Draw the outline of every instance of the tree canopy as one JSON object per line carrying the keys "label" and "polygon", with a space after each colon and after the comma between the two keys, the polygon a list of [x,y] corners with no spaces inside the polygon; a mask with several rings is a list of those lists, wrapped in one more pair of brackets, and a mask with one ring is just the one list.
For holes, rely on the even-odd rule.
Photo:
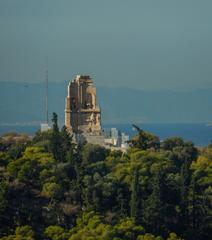
{"label": "tree canopy", "polygon": [[211,146],[197,149],[192,142],[187,142],[178,137],[169,138],[161,142],[159,138],[137,127],[137,134],[130,142],[130,147],[125,155],[118,151],[111,151],[99,145],[86,144],[76,145],[65,127],[60,130],[57,124],[57,117],[54,113],[53,120],[53,129],[47,132],[37,132],[33,138],[17,142],[11,139],[18,135],[14,134],[5,135],[7,141],[1,139],[0,158],[0,239],[5,240],[15,239],[38,240],[42,239],[55,240],[105,240],[166,240],[195,239],[199,240],[210,239],[212,227],[211,221],[212,189],[212,150]]}

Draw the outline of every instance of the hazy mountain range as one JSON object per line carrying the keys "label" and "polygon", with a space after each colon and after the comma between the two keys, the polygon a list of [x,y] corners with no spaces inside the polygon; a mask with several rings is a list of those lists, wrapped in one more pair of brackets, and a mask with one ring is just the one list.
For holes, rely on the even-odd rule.
{"label": "hazy mountain range", "polygon": [[[97,90],[97,98],[102,111],[102,119],[104,123],[129,123],[152,122],[158,123],[161,122],[172,122],[176,123],[181,122],[208,122],[212,121],[212,89],[206,89],[186,91],[158,91],[139,90],[121,87],[120,88],[98,87]],[[26,123],[31,122],[43,121],[45,117],[45,89],[43,83],[35,83],[31,84],[7,82],[0,82],[0,124]],[[62,124],[64,120],[64,111],[65,99],[67,92],[66,87],[69,82],[64,82],[60,83],[51,83],[49,87],[49,116],[54,111],[58,114],[60,123]]]}

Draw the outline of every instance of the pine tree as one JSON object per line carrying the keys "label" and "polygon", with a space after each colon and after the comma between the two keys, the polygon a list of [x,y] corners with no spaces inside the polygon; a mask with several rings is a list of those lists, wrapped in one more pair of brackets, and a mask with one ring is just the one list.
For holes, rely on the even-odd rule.
{"label": "pine tree", "polygon": [[139,189],[139,175],[137,167],[133,172],[132,185],[131,195],[130,206],[130,216],[136,220],[137,220],[138,216],[138,211],[139,201],[138,197]]}
{"label": "pine tree", "polygon": [[73,161],[73,154],[74,146],[72,142],[72,137],[68,132],[66,126],[63,126],[61,130],[61,136],[62,148],[62,152],[63,158],[64,160]]}
{"label": "pine tree", "polygon": [[191,176],[190,169],[190,165],[188,161],[185,161],[181,167],[181,171],[180,175],[181,179],[180,194],[181,194],[180,205],[181,214],[180,215],[180,220],[182,232],[185,236],[186,234],[186,229],[188,229],[189,220],[188,207],[188,199],[190,180]]}
{"label": "pine tree", "polygon": [[61,137],[58,125],[58,118],[56,113],[53,113],[52,121],[53,123],[52,135],[50,143],[51,149],[52,152],[55,159],[59,162],[60,162],[64,159],[61,158],[63,157],[62,154],[62,144]]}
{"label": "pine tree", "polygon": [[63,126],[61,130],[62,143],[64,151],[68,152],[67,151],[72,147],[72,137],[68,132],[66,126]]}
{"label": "pine tree", "polygon": [[158,171],[152,182],[152,192],[151,194],[145,202],[145,206],[143,210],[143,212],[144,222],[149,230],[149,231],[154,229],[154,233],[156,234],[160,234],[165,232],[165,227],[164,222],[165,218],[164,214],[166,206],[162,199],[163,179],[163,174],[161,170],[158,170]]}
{"label": "pine tree", "polygon": [[193,238],[194,235],[197,239],[209,239],[210,237],[211,225],[211,220],[210,222],[211,216],[211,190],[209,190],[209,194],[208,195],[207,191],[202,191],[201,187],[199,186],[198,185],[197,181],[194,175],[191,180],[190,189],[190,196],[189,200],[190,206],[189,206],[191,210],[190,212],[190,216],[191,222],[189,226],[192,226],[187,234],[189,239]]}

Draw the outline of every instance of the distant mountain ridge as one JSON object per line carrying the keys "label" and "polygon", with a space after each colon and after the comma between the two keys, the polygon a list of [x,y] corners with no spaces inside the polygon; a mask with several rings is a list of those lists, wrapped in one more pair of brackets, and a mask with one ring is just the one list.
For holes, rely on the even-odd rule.
{"label": "distant mountain ridge", "polygon": [[[151,122],[155,123],[164,122],[211,122],[212,118],[212,89],[206,89],[186,91],[171,91],[167,90],[161,91],[151,91],[132,89],[122,87],[118,88],[106,87],[97,87],[97,99],[102,111],[102,119],[104,123],[130,123]],[[44,111],[45,93],[44,85],[41,83],[34,83],[28,84],[24,83],[4,82],[0,82],[0,124],[16,123],[37,122],[44,121],[45,115]],[[64,121],[64,116],[65,98],[67,94],[67,82],[56,83],[54,82],[49,84],[49,113],[55,112],[58,114],[61,125]]]}

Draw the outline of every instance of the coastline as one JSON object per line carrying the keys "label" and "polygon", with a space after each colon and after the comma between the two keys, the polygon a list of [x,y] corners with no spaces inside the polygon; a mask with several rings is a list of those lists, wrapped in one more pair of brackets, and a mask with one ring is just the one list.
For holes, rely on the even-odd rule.
{"label": "coastline", "polygon": [[[152,132],[154,134],[160,137],[161,141],[169,137],[173,136],[177,136],[181,137],[187,141],[193,141],[196,146],[207,146],[212,139],[212,125],[207,123],[142,123],[137,125],[142,128],[146,131]],[[40,126],[37,122],[33,124],[8,124],[6,125],[0,124],[0,135],[9,132],[13,132],[26,133],[30,135],[34,135],[34,133],[40,129]],[[133,129],[131,124],[127,123],[128,124],[103,124],[103,129],[108,129],[114,127],[129,135],[131,137],[137,133]]]}

